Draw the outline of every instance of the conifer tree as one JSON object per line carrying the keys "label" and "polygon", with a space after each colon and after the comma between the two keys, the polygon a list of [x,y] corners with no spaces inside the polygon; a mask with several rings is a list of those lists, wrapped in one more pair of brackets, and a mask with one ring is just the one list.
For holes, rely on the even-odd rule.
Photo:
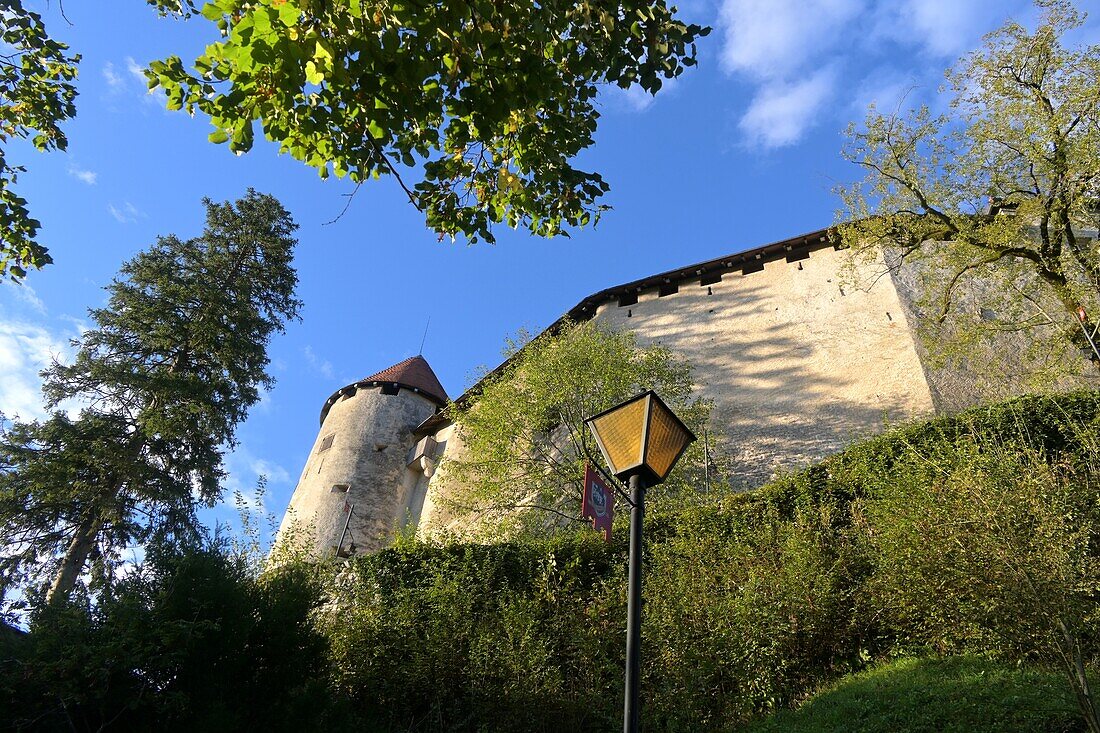
{"label": "conifer tree", "polygon": [[[273,380],[267,372],[267,343],[301,307],[294,293],[297,280],[292,264],[295,224],[277,199],[251,190],[236,203],[204,201],[207,219],[204,234],[188,241],[169,234],[127,262],[107,289],[110,295],[107,307],[89,311],[96,325],[79,339],[77,357],[68,365],[56,363],[43,372],[45,397],[52,413],[47,420],[13,424],[0,438],[0,534],[3,538],[0,583],[7,586],[49,579],[47,601],[51,606],[67,598],[92,559],[93,578],[109,581],[112,561],[122,549],[148,540],[190,534],[197,530],[195,510],[200,503],[212,504],[220,495],[222,453],[235,444],[235,429]],[[70,417],[58,407],[73,400],[83,405],[78,417]]]}

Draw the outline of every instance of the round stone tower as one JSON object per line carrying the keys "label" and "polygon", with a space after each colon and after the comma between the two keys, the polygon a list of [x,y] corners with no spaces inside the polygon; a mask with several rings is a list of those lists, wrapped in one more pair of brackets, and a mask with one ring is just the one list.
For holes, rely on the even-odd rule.
{"label": "round stone tower", "polygon": [[448,397],[427,361],[419,354],[337,391],[325,403],[320,415],[320,430],[290,502],[275,544],[301,547],[317,557],[369,552],[385,547],[392,541],[395,531],[404,525],[410,509],[410,460],[417,442],[412,431],[446,404]]}

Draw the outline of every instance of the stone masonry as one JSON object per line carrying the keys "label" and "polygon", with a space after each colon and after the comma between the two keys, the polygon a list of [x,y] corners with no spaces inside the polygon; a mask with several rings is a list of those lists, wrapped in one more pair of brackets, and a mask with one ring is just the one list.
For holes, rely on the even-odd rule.
{"label": "stone masonry", "polygon": [[[739,460],[741,489],[759,485],[780,470],[794,470],[895,423],[976,404],[986,395],[1001,397],[1023,391],[1014,379],[933,366],[916,334],[924,314],[913,304],[919,292],[919,274],[903,268],[890,273],[881,261],[853,272],[844,253],[833,246],[826,229],[607,289],[584,299],[564,316],[574,321],[593,319],[612,328],[633,330],[641,343],[662,343],[694,365],[699,393],[714,402],[713,431],[725,437],[727,453]],[[365,380],[342,390],[327,402],[318,438],[296,490],[280,536],[295,521],[309,527],[315,553],[367,551],[386,545],[395,531],[412,523],[421,535],[458,527],[440,506],[451,489],[437,464],[461,450],[461,439],[441,409],[447,400],[422,356],[379,373],[383,375],[418,359],[419,379]],[[1008,337],[981,357],[1012,361],[1020,345]],[[473,399],[476,387],[456,401],[459,410]]]}

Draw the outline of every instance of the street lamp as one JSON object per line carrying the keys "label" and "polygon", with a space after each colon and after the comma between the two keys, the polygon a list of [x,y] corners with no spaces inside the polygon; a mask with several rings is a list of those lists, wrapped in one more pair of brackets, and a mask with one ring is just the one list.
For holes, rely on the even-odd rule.
{"label": "street lamp", "polygon": [[642,581],[641,569],[642,531],[645,492],[648,487],[663,482],[676,462],[695,437],[687,427],[651,389],[586,420],[613,475],[629,483],[631,506],[629,556],[626,685],[624,708],[624,733],[638,733],[640,717],[639,694],[640,666],[641,595]]}

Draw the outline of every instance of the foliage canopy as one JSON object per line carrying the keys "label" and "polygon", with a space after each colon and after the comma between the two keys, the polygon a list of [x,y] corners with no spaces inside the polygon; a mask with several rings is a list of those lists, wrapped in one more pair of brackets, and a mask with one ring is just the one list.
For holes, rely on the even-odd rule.
{"label": "foliage canopy", "polygon": [[40,15],[24,8],[23,0],[6,0],[0,7],[0,41],[5,46],[0,58],[0,278],[22,279],[29,268],[40,268],[52,261],[45,248],[36,239],[40,223],[30,216],[26,201],[13,188],[24,168],[8,162],[5,149],[13,139],[29,139],[38,151],[65,150],[68,142],[60,124],[75,115],[76,90],[74,84],[80,56],[69,53],[68,46],[49,38]]}
{"label": "foliage canopy", "polygon": [[[606,207],[596,202],[609,188],[600,175],[575,168],[571,161],[592,143],[599,115],[594,104],[600,84],[638,85],[651,94],[695,62],[695,41],[710,29],[682,23],[663,0],[590,0],[430,2],[363,2],[359,0],[212,0],[198,10],[222,35],[188,66],[176,55],[150,64],[150,85],[165,89],[169,108],[206,114],[215,128],[209,139],[241,154],[251,149],[258,130],[285,152],[327,176],[331,173],[359,182],[392,174],[438,234],[493,241],[492,225],[502,222],[548,237],[596,220]],[[164,11],[192,14],[197,4],[186,0],[149,0]],[[421,180],[406,185],[401,170],[420,170]]]}
{"label": "foliage canopy", "polygon": [[[888,266],[899,267],[908,260],[925,261],[932,281],[924,306],[944,320],[950,317],[965,331],[1027,331],[1040,341],[1089,347],[1084,334],[1096,335],[1092,317],[1100,306],[1100,252],[1087,228],[1097,226],[1100,207],[1100,46],[1063,47],[1063,38],[1081,26],[1085,17],[1064,0],[1040,0],[1041,21],[1033,33],[1013,21],[986,36],[983,47],[962,59],[946,74],[953,95],[948,113],[934,115],[926,105],[907,115],[882,114],[872,106],[863,127],[850,126],[844,156],[867,172],[863,182],[841,189],[847,221],[839,227],[844,242],[860,255],[874,258],[885,247]],[[958,308],[957,296],[968,286],[980,293],[979,307]]]}
{"label": "foliage canopy", "polygon": [[[358,183],[392,174],[431,228],[442,236],[494,241],[493,225],[503,223],[549,237],[595,222],[608,207],[598,200],[610,189],[599,174],[574,168],[574,158],[592,144],[599,117],[594,104],[600,85],[637,86],[652,94],[696,62],[696,41],[711,29],[681,22],[664,0],[576,0],[438,3],[368,2],[361,0],[145,0],[162,14],[211,21],[220,37],[187,67],[178,55],[150,63],[149,85],[165,89],[169,108],[207,114],[215,129],[208,137],[240,154],[252,148],[257,131],[326,178],[333,173]],[[4,148],[12,138],[30,138],[38,150],[64,150],[68,144],[60,124],[76,115],[74,81],[80,56],[47,35],[41,16],[25,8],[23,0],[7,0],[0,15],[0,39],[10,51],[0,56],[0,276],[16,279],[53,261],[37,237],[40,226],[13,187],[24,168],[8,164]],[[417,177],[406,184],[402,170]]]}
{"label": "foliage canopy", "polygon": [[[524,332],[508,343],[505,368],[484,378],[469,406],[450,406],[461,448],[442,465],[452,509],[492,533],[521,529],[538,534],[559,526],[555,518],[579,519],[585,462],[601,467],[604,462],[584,420],[649,388],[656,390],[696,434],[702,435],[710,412],[709,402],[693,396],[691,366],[660,345],[639,346],[633,333],[609,331],[590,321],[580,323],[564,322],[559,330],[530,339]],[[683,491],[698,492],[703,484],[703,450],[701,442],[689,448],[659,492],[651,492],[651,499],[657,502]]]}

